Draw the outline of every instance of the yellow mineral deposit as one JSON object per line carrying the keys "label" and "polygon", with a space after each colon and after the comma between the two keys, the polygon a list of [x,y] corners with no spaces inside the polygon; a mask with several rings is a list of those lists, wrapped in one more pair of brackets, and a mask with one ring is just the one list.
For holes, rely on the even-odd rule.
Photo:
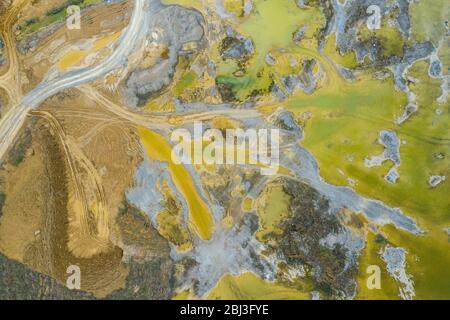
{"label": "yellow mineral deposit", "polygon": [[160,161],[167,162],[169,171],[176,187],[183,196],[188,204],[189,214],[189,225],[198,235],[202,240],[208,240],[211,238],[214,226],[212,214],[205,202],[197,191],[194,183],[188,171],[184,166],[173,163],[171,159],[171,154],[172,150],[170,144],[160,135],[155,132],[145,128],[140,127],[138,131],[146,151],[148,155],[151,159]]}
{"label": "yellow mineral deposit", "polygon": [[118,39],[122,32],[117,32],[112,34],[111,34],[96,40],[94,42],[91,49],[86,50],[82,50],[76,49],[72,50],[67,53],[57,62],[57,66],[60,71],[65,71],[71,67],[77,66],[77,65],[81,64],[84,59],[90,54],[98,52],[103,49],[114,41]]}

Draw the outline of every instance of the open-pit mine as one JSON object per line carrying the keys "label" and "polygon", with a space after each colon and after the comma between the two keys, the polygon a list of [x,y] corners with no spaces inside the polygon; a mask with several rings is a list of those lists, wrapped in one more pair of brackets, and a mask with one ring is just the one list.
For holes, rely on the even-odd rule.
{"label": "open-pit mine", "polygon": [[322,299],[450,299],[450,61],[450,3],[443,0],[0,0],[0,299]]}

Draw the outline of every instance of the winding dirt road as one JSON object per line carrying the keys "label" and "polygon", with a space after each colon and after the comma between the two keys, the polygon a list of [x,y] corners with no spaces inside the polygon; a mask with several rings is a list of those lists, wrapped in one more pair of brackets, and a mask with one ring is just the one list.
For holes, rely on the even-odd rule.
{"label": "winding dirt road", "polygon": [[13,36],[12,27],[19,13],[29,0],[20,0],[13,2],[11,7],[3,17],[2,21],[0,23],[0,32],[4,41],[8,59],[8,70],[0,76],[0,88],[2,88],[6,91],[10,103],[13,105],[19,104],[22,93],[20,84],[19,67],[17,52],[14,50],[15,46],[15,41]]}
{"label": "winding dirt road", "polygon": [[113,54],[96,66],[69,72],[49,81],[44,81],[24,96],[19,103],[10,109],[0,121],[0,159],[2,159],[8,149],[13,142],[24,122],[29,111],[36,108],[46,99],[62,90],[80,85],[98,78],[127,63],[127,57],[132,53],[135,46],[146,32],[145,26],[147,22],[146,15],[152,12],[148,10],[152,1],[144,0],[135,0],[135,3],[131,19],[129,24],[119,40],[119,44]]}

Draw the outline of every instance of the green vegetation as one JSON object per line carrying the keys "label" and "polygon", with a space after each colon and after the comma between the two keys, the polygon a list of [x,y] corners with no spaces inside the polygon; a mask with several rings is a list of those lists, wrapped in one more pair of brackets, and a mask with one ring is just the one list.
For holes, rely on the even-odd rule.
{"label": "green vegetation", "polygon": [[194,85],[197,78],[197,76],[195,72],[191,71],[187,73],[183,75],[183,76],[177,84],[175,85],[174,90],[175,95],[179,95],[183,93],[184,90]]}
{"label": "green vegetation", "polygon": [[[355,191],[370,198],[379,199],[392,207],[399,207],[406,214],[414,218],[428,233],[424,236],[418,237],[402,231],[391,228],[387,238],[397,246],[404,247],[410,254],[409,272],[413,275],[418,297],[448,297],[448,292],[443,289],[450,286],[450,281],[447,274],[450,263],[450,256],[448,252],[448,236],[441,230],[450,223],[450,202],[448,198],[450,186],[447,182],[435,188],[430,188],[427,183],[429,176],[433,174],[450,176],[450,160],[448,156],[443,159],[435,158],[436,153],[450,154],[450,115],[444,106],[437,104],[435,100],[440,93],[439,82],[427,77],[428,62],[417,62],[407,74],[421,81],[411,86],[411,90],[416,93],[419,110],[415,115],[401,126],[395,125],[394,120],[401,112],[406,103],[406,95],[395,90],[391,79],[381,81],[370,78],[369,74],[359,77],[358,81],[352,84],[342,83],[338,84],[339,92],[328,87],[318,90],[309,96],[300,94],[289,101],[287,106],[293,111],[299,113],[306,111],[312,112],[313,118],[306,124],[304,145],[318,160],[322,177],[333,184],[340,185],[348,185],[347,177],[356,181]],[[395,130],[401,140],[405,142],[400,148],[402,162],[399,168],[400,178],[396,184],[390,184],[383,180],[391,163],[387,163],[380,167],[368,168],[364,167],[364,157],[380,153],[384,150],[377,142],[379,131],[384,129]],[[397,291],[383,290],[383,294],[392,298],[397,296]],[[377,264],[379,259],[371,252],[370,264]],[[435,114],[438,108],[443,110],[442,115]],[[381,293],[373,292],[375,298]]]}
{"label": "green vegetation", "polygon": [[276,282],[269,282],[262,279],[256,275],[250,272],[247,272],[237,276],[227,275],[222,277],[215,288],[211,290],[206,299],[216,300],[214,299],[266,299],[270,300],[275,299],[286,299],[290,300],[303,299],[309,299],[309,294],[304,292],[282,286]]}
{"label": "green vegetation", "polygon": [[24,37],[52,24],[60,22],[66,18],[67,14],[66,10],[68,6],[74,5],[78,5],[82,9],[95,4],[102,2],[104,0],[69,0],[64,4],[48,11],[47,11],[44,17],[35,17],[28,20],[22,25],[18,26],[20,33],[18,37],[19,39]]}
{"label": "green vegetation", "polygon": [[447,0],[423,0],[425,1],[414,2],[411,6],[410,11],[412,31],[414,38],[418,41],[424,41],[431,40],[435,46],[438,46],[440,40],[446,31],[444,21],[446,21],[450,15],[450,7]]}
{"label": "green vegetation", "polygon": [[217,61],[218,67],[218,76],[216,80],[217,84],[224,84],[230,86],[237,100],[242,101],[252,96],[263,93],[268,93],[273,83],[273,68],[268,66],[265,62],[266,54],[275,50],[282,49],[293,49],[299,46],[292,39],[292,35],[300,28],[306,25],[307,27],[304,39],[300,44],[302,46],[306,45],[316,48],[317,42],[315,37],[318,32],[325,24],[325,18],[318,8],[299,9],[296,5],[294,1],[288,1],[281,3],[276,0],[258,0],[254,3],[257,14],[254,14],[245,19],[242,24],[238,25],[235,30],[244,36],[251,38],[256,48],[255,54],[245,64],[245,74],[241,77],[237,77],[233,74],[237,71],[237,66],[223,60]]}
{"label": "green vegetation", "polygon": [[395,27],[389,26],[383,26],[379,29],[374,32],[369,31],[366,25],[364,24],[359,31],[358,38],[359,36],[360,41],[367,41],[373,37],[375,37],[379,42],[381,46],[381,55],[386,58],[394,55],[399,57],[403,57],[403,50],[405,43],[402,36],[401,32]]}
{"label": "green vegetation", "polygon": [[[380,252],[386,244],[379,241],[377,241],[377,235],[368,232],[366,240],[366,246],[362,252],[359,260],[358,283],[358,288],[357,299],[400,299],[396,282],[390,276],[383,266],[385,264],[381,257]],[[368,267],[372,265],[379,266],[381,273],[381,280],[380,278],[381,289],[369,289],[367,286],[367,280],[370,275],[367,272]],[[396,244],[390,244],[394,246]]]}
{"label": "green vegetation", "polygon": [[[407,272],[413,276],[417,298],[449,298],[450,279],[448,275],[450,256],[448,235],[442,230],[450,225],[450,184],[448,180],[432,189],[428,184],[429,175],[450,176],[450,111],[448,104],[439,104],[436,100],[441,94],[441,81],[428,76],[429,61],[420,61],[412,65],[407,74],[409,88],[416,96],[418,111],[402,125],[397,125],[395,121],[403,112],[408,101],[406,93],[396,90],[392,74],[383,80],[376,80],[373,72],[389,70],[368,69],[368,63],[355,72],[357,78],[352,82],[344,81],[334,66],[339,65],[352,69],[359,67],[353,51],[342,56],[336,49],[335,38],[333,34],[326,38],[322,51],[317,49],[317,36],[325,21],[324,14],[317,8],[298,9],[294,1],[254,0],[254,12],[249,17],[236,19],[232,27],[239,33],[253,41],[256,53],[242,67],[234,61],[223,61],[214,50],[211,56],[216,57],[217,71],[216,83],[229,89],[236,99],[242,102],[258,90],[267,90],[273,82],[279,84],[282,76],[298,73],[302,62],[306,57],[318,60],[323,75],[315,92],[309,95],[297,91],[282,104],[298,116],[305,112],[311,112],[312,117],[304,123],[305,138],[302,143],[317,159],[321,175],[326,181],[335,185],[348,186],[351,178],[355,183],[354,190],[366,197],[380,200],[392,207],[398,207],[407,215],[415,219],[421,228],[427,232],[419,237],[388,225],[380,230],[389,245],[404,247],[407,251]],[[443,38],[446,31],[444,22],[449,15],[449,7],[444,0],[424,0],[410,4],[411,28],[411,39],[405,40],[399,30],[384,19],[380,30],[369,32],[363,23],[358,34],[359,39],[369,41],[374,36],[380,44],[382,58],[394,55],[402,57],[404,46],[419,42],[430,41],[439,49],[438,53],[445,74],[450,64],[450,48]],[[376,241],[377,234],[369,233],[360,261],[358,298],[398,298],[398,284],[386,272],[379,251],[387,244],[383,241]],[[383,153],[383,147],[377,142],[380,130],[394,130],[402,142],[400,149],[401,164],[398,168],[400,177],[396,184],[385,182],[384,177],[392,165],[389,161],[378,167],[368,168],[364,165],[364,157]],[[373,264],[378,265],[382,268],[382,290],[367,290],[365,283],[367,278],[366,267]],[[250,297],[254,293],[242,292],[235,278],[224,277],[217,287],[233,297]],[[307,24],[306,36],[298,43],[292,42],[292,33]],[[167,0],[164,2],[177,3],[201,9],[199,3],[191,0]],[[273,67],[265,64],[265,55],[270,52],[277,62]],[[280,107],[276,104],[260,108],[266,110]],[[236,77],[236,70],[243,71]],[[217,296],[226,297],[221,291]],[[298,63],[294,67],[292,59]]]}

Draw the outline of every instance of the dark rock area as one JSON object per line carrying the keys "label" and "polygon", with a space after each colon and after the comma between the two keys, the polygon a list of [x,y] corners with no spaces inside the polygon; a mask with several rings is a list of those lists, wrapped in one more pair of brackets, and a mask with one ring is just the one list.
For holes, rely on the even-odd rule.
{"label": "dark rock area", "polygon": [[90,294],[80,291],[74,290],[70,290],[66,287],[62,285],[52,278],[46,275],[34,271],[19,262],[9,259],[0,253],[0,299],[4,300],[23,299],[27,300],[44,299],[48,300],[59,299],[93,299],[94,297]]}
{"label": "dark rock area", "polygon": [[22,133],[18,138],[7,155],[7,162],[17,167],[24,159],[26,155],[27,150],[28,150],[32,143],[32,131],[30,127],[26,127],[22,132]]}
{"label": "dark rock area", "polygon": [[[142,106],[147,100],[163,91],[172,81],[179,58],[179,56],[183,55],[189,58],[194,53],[190,50],[187,51],[183,50],[183,44],[196,42],[199,49],[202,45],[204,37],[204,20],[202,15],[197,11],[184,8],[180,6],[169,6],[163,7],[153,16],[148,35],[148,37],[152,37],[153,30],[159,30],[159,44],[167,45],[167,54],[158,60],[155,65],[145,69],[137,68],[130,74],[126,80],[126,86],[123,92],[124,98],[127,104],[136,107]],[[155,40],[149,38],[150,43]]]}
{"label": "dark rock area", "polygon": [[223,59],[232,59],[239,60],[247,58],[254,53],[254,46],[252,41],[240,35],[237,34],[233,36],[228,36],[223,39],[221,43],[220,48],[221,55]]}
{"label": "dark rock area", "polygon": [[324,239],[331,236],[343,234],[347,231],[330,207],[329,200],[323,196],[316,190],[302,182],[281,177],[278,182],[282,184],[284,192],[290,196],[291,200],[289,206],[289,217],[279,226],[283,233],[279,236],[272,235],[277,239],[275,246],[271,240],[272,249],[285,259],[289,266],[305,266],[309,272],[315,289],[321,293],[321,297],[327,299],[343,299],[352,298],[356,292],[356,283],[357,265],[355,257],[358,253],[354,251],[343,243],[336,243],[332,246],[326,245]]}

